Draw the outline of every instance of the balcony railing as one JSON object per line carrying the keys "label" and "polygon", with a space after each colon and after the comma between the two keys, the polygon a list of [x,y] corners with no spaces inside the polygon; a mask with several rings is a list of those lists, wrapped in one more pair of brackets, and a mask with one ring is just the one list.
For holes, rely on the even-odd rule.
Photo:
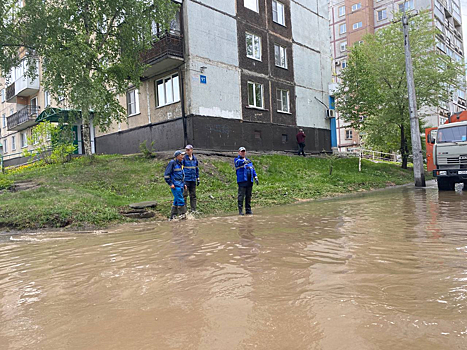
{"label": "balcony railing", "polygon": [[11,85],[7,86],[6,91],[6,99],[7,101],[11,99],[16,95],[15,89],[15,85],[14,81]]}
{"label": "balcony railing", "polygon": [[9,130],[16,130],[16,131],[25,129],[30,126],[34,125],[39,112],[40,108],[39,106],[33,106],[29,105],[13,114],[7,118],[7,126]]}
{"label": "balcony railing", "polygon": [[178,33],[169,32],[162,35],[158,40],[153,43],[153,47],[141,55],[143,62],[147,64],[153,64],[167,56],[173,56],[183,58],[183,41],[182,36]]}

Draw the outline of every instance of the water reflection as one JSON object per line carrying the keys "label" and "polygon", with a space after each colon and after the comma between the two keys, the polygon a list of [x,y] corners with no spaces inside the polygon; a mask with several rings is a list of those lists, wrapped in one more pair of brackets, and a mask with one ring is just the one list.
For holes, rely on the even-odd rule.
{"label": "water reflection", "polygon": [[467,334],[466,302],[467,298],[467,242],[464,191],[439,193],[433,185],[426,189],[402,188],[343,198],[260,210],[252,217],[225,216],[166,223],[122,226],[110,233],[74,234],[0,235],[0,343],[2,349],[354,349],[423,349],[464,348]]}

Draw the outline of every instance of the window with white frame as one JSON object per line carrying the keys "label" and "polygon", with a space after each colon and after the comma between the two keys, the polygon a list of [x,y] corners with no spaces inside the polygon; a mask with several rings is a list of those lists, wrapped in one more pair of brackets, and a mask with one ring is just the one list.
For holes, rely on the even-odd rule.
{"label": "window with white frame", "polygon": [[33,131],[33,129],[31,129],[30,136],[33,142],[33,145],[37,145],[39,141],[37,136],[36,138]]}
{"label": "window with white frame", "polygon": [[6,115],[4,112],[2,115],[2,125],[4,129],[6,126]]}
{"label": "window with white frame", "polygon": [[263,108],[264,105],[263,100],[264,89],[262,84],[253,82],[248,82],[248,106],[252,107]]}
{"label": "window with white frame", "polygon": [[287,69],[287,52],[286,48],[276,44],[274,45],[275,57],[275,65],[282,68]]}
{"label": "window with white frame", "polygon": [[4,103],[5,101],[5,89],[2,89],[1,92],[1,102]]}
{"label": "window with white frame", "polygon": [[347,49],[347,42],[344,42],[340,43],[340,52],[345,52]]}
{"label": "window with white frame", "polygon": [[385,9],[384,9],[377,11],[378,22],[379,21],[386,19],[387,19],[387,10]]}
{"label": "window with white frame", "polygon": [[3,142],[3,152],[6,153],[8,152],[8,140],[6,137]]}
{"label": "window with white frame", "polygon": [[351,8],[353,12],[354,11],[355,11],[361,8],[361,3],[355,3],[357,4],[353,4]]}
{"label": "window with white frame", "polygon": [[340,17],[345,15],[345,6],[342,6],[338,8],[338,16]]}
{"label": "window with white frame", "polygon": [[156,103],[157,107],[159,107],[178,102],[180,101],[180,93],[179,78],[178,74],[174,74],[167,77],[160,79],[156,81]]}
{"label": "window with white frame", "polygon": [[25,132],[23,133],[21,133],[21,146],[22,148],[27,147],[28,143],[27,142],[27,133]]}
{"label": "window with white frame", "polygon": [[346,61],[342,61],[341,64],[342,69],[346,68],[347,64],[347,62]]}
{"label": "window with white frame", "polygon": [[44,104],[46,107],[50,106],[50,93],[48,91],[44,91]]}
{"label": "window with white frame", "polygon": [[405,11],[411,10],[414,9],[414,0],[409,0],[405,2],[399,4],[399,11],[403,11],[403,10],[405,6]]}
{"label": "window with white frame", "polygon": [[247,57],[258,60],[261,60],[261,39],[260,37],[253,34],[247,32],[246,35],[246,53]]}
{"label": "window with white frame", "polygon": [[244,0],[244,7],[245,7],[256,12],[259,12],[258,0]]}
{"label": "window with white frame", "polygon": [[284,4],[276,0],[273,0],[272,3],[273,21],[284,26],[285,26],[285,9]]}
{"label": "window with white frame", "polygon": [[127,112],[128,116],[130,116],[135,115],[140,113],[139,108],[139,93],[138,89],[133,89],[127,92]]}
{"label": "window with white frame", "polygon": [[348,139],[352,139],[352,129],[346,129],[345,132],[346,130],[346,134],[345,138]]}
{"label": "window with white frame", "polygon": [[346,24],[344,23],[345,24],[341,24],[339,27],[339,33],[342,34],[346,33]]}
{"label": "window with white frame", "polygon": [[277,89],[277,109],[279,112],[283,112],[290,113],[290,108],[289,91],[287,90]]}
{"label": "window with white frame", "polygon": [[354,30],[358,29],[362,27],[362,22],[356,22],[358,23],[354,23],[353,26],[353,30]]}
{"label": "window with white frame", "polygon": [[16,150],[16,136],[12,136],[11,139],[12,150]]}

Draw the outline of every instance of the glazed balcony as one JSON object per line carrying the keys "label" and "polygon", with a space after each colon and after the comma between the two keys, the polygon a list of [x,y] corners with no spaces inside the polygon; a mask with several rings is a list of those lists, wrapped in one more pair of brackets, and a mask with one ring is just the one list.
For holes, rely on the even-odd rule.
{"label": "glazed balcony", "polygon": [[28,105],[23,108],[15,113],[8,117],[7,118],[7,126],[8,130],[13,131],[18,131],[23,130],[27,128],[36,124],[36,119],[39,113],[40,107],[38,106],[34,106]]}

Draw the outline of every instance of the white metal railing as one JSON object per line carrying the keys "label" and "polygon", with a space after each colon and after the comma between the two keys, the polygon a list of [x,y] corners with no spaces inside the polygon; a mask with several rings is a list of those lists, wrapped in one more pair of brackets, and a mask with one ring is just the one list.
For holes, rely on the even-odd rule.
{"label": "white metal railing", "polygon": [[342,154],[349,156],[359,157],[372,160],[379,161],[400,162],[401,158],[399,154],[395,153],[387,153],[378,151],[370,150],[359,148],[352,148],[345,152],[338,152]]}

